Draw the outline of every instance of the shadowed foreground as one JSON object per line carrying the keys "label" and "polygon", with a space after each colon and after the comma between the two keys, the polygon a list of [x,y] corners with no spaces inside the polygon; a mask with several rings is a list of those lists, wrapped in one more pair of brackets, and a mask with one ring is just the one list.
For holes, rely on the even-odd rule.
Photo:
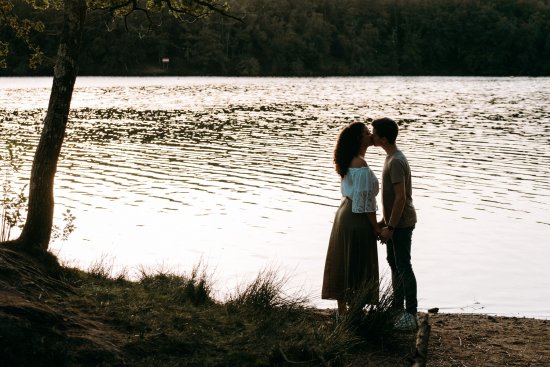
{"label": "shadowed foreground", "polygon": [[[211,288],[204,274],[195,269],[187,277],[159,272],[153,274],[142,273],[139,281],[128,281],[124,277],[112,278],[101,265],[87,272],[61,267],[53,257],[44,256],[40,260],[0,247],[0,353],[5,365],[30,366],[275,366],[290,365],[321,366],[409,366],[414,351],[415,333],[396,333],[390,328],[386,313],[375,311],[366,316],[343,319],[337,325],[333,310],[324,311],[307,307],[305,299],[286,297],[282,292],[283,283],[273,271],[263,271],[253,282],[239,290],[222,303],[210,297]],[[429,343],[428,366],[546,366],[550,360],[548,350],[549,324],[543,320],[486,317],[482,315],[439,315],[431,315],[433,327]]]}

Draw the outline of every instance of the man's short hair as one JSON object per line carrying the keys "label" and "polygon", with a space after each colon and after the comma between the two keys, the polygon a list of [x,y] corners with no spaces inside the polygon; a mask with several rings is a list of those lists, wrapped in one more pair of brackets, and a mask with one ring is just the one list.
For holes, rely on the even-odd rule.
{"label": "man's short hair", "polygon": [[376,129],[376,134],[381,138],[385,137],[390,144],[395,144],[396,139],[398,134],[398,126],[396,122],[389,118],[386,117],[373,120],[372,123],[373,128]]}

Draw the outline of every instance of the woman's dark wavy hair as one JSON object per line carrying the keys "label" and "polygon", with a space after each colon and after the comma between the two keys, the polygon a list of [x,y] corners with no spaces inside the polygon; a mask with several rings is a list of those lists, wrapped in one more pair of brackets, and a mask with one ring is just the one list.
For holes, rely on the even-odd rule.
{"label": "woman's dark wavy hair", "polygon": [[359,152],[363,141],[363,133],[366,126],[363,122],[356,122],[349,125],[342,130],[338,138],[334,152],[334,161],[336,172],[343,178],[347,173],[352,160]]}

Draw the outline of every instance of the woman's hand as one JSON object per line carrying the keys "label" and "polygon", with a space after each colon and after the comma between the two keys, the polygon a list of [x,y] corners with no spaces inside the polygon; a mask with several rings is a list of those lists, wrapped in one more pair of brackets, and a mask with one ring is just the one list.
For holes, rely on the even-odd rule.
{"label": "woman's hand", "polygon": [[381,241],[382,245],[383,244],[385,243],[382,238],[382,229],[378,224],[374,229],[375,231],[377,240]]}
{"label": "woman's hand", "polygon": [[381,229],[380,237],[382,242],[385,243],[390,240],[392,239],[393,234],[393,230],[391,230],[386,226]]}

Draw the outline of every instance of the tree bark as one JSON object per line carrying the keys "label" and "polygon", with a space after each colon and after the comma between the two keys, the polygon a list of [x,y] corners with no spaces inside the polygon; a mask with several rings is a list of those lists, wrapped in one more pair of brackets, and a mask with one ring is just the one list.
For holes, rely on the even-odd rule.
{"label": "tree bark", "polygon": [[27,218],[19,238],[13,242],[26,250],[40,251],[45,252],[48,248],[53,224],[54,204],[54,179],[59,157],[65,134],[73,90],[78,70],[77,61],[81,46],[82,38],[82,33],[86,12],[86,0],[65,0],[63,26],[54,71],[53,83],[46,117],[41,135],[34,158],[31,172]]}

